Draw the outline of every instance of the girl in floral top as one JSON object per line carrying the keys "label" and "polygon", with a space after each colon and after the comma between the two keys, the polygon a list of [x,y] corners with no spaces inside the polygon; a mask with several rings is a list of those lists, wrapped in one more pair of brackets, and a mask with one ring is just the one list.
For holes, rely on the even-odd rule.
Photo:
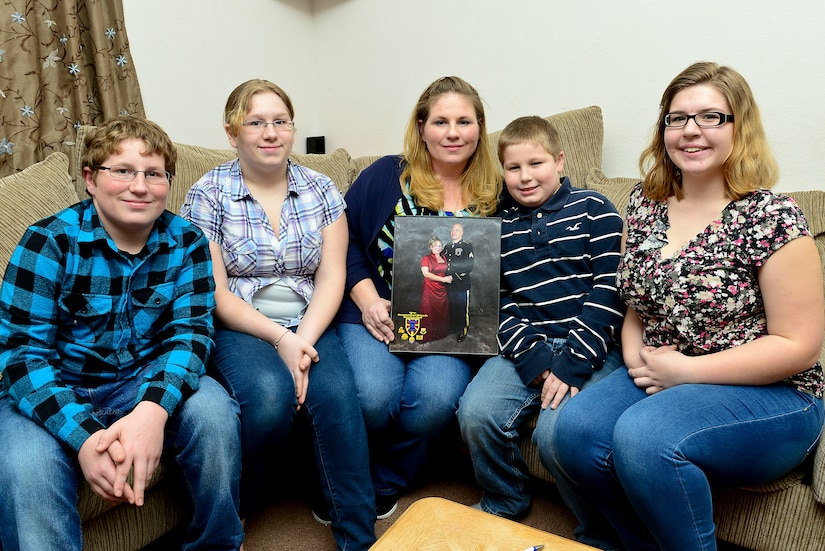
{"label": "girl in floral top", "polygon": [[825,330],[825,311],[819,255],[800,208],[789,198],[767,191],[778,180],[778,167],[768,147],[758,110],[747,82],[735,70],[712,63],[696,63],[675,78],[664,93],[655,136],[639,161],[646,178],[633,191],[627,206],[625,248],[617,277],[618,291],[629,307],[621,335],[626,366],[577,396],[561,413],[557,423],[558,459],[580,492],[569,504],[580,522],[578,539],[604,549],[716,549],[711,490],[715,484],[751,485],[767,482],[797,467],[816,444],[823,425],[823,374],[819,356]]}

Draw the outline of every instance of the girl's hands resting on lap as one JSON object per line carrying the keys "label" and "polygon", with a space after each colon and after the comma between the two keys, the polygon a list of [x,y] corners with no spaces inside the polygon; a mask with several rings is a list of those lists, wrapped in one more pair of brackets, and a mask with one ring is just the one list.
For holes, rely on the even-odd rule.
{"label": "girl's hands resting on lap", "polygon": [[320,360],[316,349],[300,336],[290,330],[288,330],[280,339],[277,349],[279,355],[286,365],[293,377],[295,385],[298,408],[305,402],[308,384],[309,370],[313,362]]}
{"label": "girl's hands resting on lap", "polygon": [[686,356],[676,350],[675,344],[659,347],[646,346],[641,349],[639,355],[643,365],[627,369],[628,373],[634,380],[635,385],[645,389],[647,394],[650,395],[670,387],[691,382],[686,376]]}

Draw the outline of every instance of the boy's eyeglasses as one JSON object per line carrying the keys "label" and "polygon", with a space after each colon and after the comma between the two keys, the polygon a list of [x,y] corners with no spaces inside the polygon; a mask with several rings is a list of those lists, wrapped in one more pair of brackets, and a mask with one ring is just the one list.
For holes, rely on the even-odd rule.
{"label": "boy's eyeglasses", "polygon": [[725,123],[734,121],[735,116],[719,112],[703,112],[690,115],[683,113],[669,113],[664,116],[664,122],[665,126],[678,128],[685,127],[689,120],[693,119],[697,126],[702,127],[712,127],[719,126]]}
{"label": "boy's eyeglasses", "polygon": [[276,131],[277,132],[289,132],[295,129],[294,121],[290,120],[276,120],[272,121],[256,120],[250,120],[241,124],[251,132],[263,132],[265,128],[271,124]]}
{"label": "boy's eyeglasses", "polygon": [[138,173],[143,173],[145,181],[149,184],[170,184],[174,176],[168,171],[151,170],[139,171],[123,166],[116,165],[111,167],[99,165],[90,167],[97,170],[108,170],[112,178],[123,181],[134,181]]}

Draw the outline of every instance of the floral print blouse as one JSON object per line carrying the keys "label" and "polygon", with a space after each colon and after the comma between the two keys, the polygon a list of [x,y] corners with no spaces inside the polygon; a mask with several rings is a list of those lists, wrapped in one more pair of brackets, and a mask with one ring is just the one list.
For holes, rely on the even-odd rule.
{"label": "floral print blouse", "polygon": [[[729,203],[718,218],[671,256],[664,259],[659,252],[666,243],[669,224],[667,202],[653,202],[643,195],[641,183],[636,185],[629,198],[626,217],[627,233],[626,248],[619,266],[617,281],[620,296],[638,315],[644,326],[643,342],[651,347],[673,344],[684,354],[692,356],[716,352],[749,342],[767,334],[767,322],[757,277],[759,268],[780,247],[798,237],[810,234],[802,212],[792,199],[764,190],[755,191],[738,201]],[[824,394],[822,365],[818,362],[810,369],[786,379],[787,383],[818,398]]]}

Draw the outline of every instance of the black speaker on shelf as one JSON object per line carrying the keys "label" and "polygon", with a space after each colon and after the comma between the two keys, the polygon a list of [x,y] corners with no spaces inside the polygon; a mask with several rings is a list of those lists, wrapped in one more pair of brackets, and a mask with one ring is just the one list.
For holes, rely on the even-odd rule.
{"label": "black speaker on shelf", "polygon": [[317,136],[315,137],[306,137],[306,152],[309,154],[325,154],[325,136]]}

